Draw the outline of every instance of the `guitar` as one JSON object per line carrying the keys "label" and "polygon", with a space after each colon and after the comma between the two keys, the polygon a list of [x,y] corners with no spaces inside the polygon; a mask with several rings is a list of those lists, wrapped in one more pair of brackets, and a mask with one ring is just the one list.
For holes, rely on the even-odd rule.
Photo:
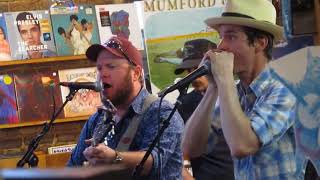
{"label": "guitar", "polygon": [[[103,106],[98,107],[99,119],[99,120],[95,128],[93,133],[92,138],[91,146],[95,147],[96,146],[100,143],[102,143],[107,134],[108,133],[112,130],[115,124],[115,115],[117,110],[114,105],[113,105],[109,99],[104,99],[106,100],[102,100],[103,104]],[[89,161],[84,161],[83,164],[83,166],[87,167],[91,165],[87,162]]]}
{"label": "guitar", "polygon": [[106,137],[107,133],[110,133],[111,129],[112,131],[115,124],[115,114],[117,110],[114,105],[113,105],[109,99],[105,99],[107,100],[103,100],[103,106],[101,106],[98,108],[99,118],[100,118],[94,130],[94,132],[92,138],[92,146],[97,146],[98,144],[103,142],[105,137]]}

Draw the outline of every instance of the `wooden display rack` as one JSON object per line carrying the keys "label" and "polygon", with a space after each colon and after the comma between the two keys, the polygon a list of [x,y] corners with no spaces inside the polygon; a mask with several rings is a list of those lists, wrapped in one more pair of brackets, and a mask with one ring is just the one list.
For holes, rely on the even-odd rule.
{"label": "wooden display rack", "polygon": [[[61,56],[46,58],[37,59],[21,60],[17,60],[0,62],[0,74],[11,74],[17,72],[23,71],[29,69],[52,68],[57,70],[64,69],[80,68],[89,67],[93,67],[96,65],[87,59],[85,55],[79,55],[77,56]],[[16,136],[24,136],[20,133],[25,131],[31,131],[37,133],[39,128],[47,121],[48,122],[51,120],[47,120],[41,120],[37,121],[25,122],[14,124],[4,124],[0,125],[0,133],[2,137],[1,142],[5,141],[6,137],[4,136],[12,136],[13,132],[15,132]],[[71,154],[67,153],[58,154],[54,155],[50,155],[46,153],[45,148],[37,149],[36,153],[39,159],[38,167],[42,168],[53,167],[63,167]],[[17,155],[12,156],[8,155],[8,156],[5,155],[0,157],[0,168],[14,168],[21,157],[17,157]],[[57,127],[62,126],[60,127],[66,126],[62,123],[71,123],[84,124],[84,121],[88,120],[89,116],[81,116],[77,117],[73,117],[57,119],[54,122]],[[23,142],[24,145],[13,149],[21,149],[23,154],[27,142]],[[72,143],[76,143],[77,137],[80,132],[77,132],[77,134],[74,134],[75,137]],[[4,148],[7,146],[3,143],[0,148]],[[59,142],[53,141],[59,145],[64,145]],[[52,128],[50,131],[54,131]]]}
{"label": "wooden display rack", "polygon": [[[13,73],[21,71],[25,69],[52,67],[54,67],[57,69],[81,68],[86,67],[92,67],[96,65],[87,59],[85,55],[79,55],[77,56],[61,56],[46,58],[37,59],[23,60],[17,60],[0,62],[0,74],[4,74]],[[18,127],[27,126],[40,125],[44,123],[43,119],[42,121],[38,121],[26,122],[14,124],[6,124],[0,125],[0,129],[5,128],[14,128]],[[88,116],[84,116],[80,117],[75,117],[59,119],[55,120],[55,123],[66,122],[78,121],[82,120],[86,120],[90,117]]]}

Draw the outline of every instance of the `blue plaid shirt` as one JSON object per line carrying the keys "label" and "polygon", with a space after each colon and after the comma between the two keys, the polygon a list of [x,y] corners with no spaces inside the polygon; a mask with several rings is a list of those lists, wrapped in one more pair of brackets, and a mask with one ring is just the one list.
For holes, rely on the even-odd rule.
{"label": "blue plaid shirt", "polygon": [[[161,171],[161,180],[175,180],[182,179],[181,175],[183,163],[181,144],[183,129],[184,125],[183,120],[177,112],[171,117],[170,124],[163,134],[160,140],[160,146],[154,148],[151,154],[153,158],[153,166],[150,174],[148,178],[151,179],[157,179],[158,168]],[[159,99],[152,103],[143,116],[138,127],[137,132],[129,148],[129,151],[138,151],[147,150],[149,145],[155,137],[158,131],[158,115]],[[149,94],[146,89],[142,89],[131,105],[127,114],[115,127],[115,136],[108,141],[108,146],[115,149],[125,131],[128,127],[132,118],[136,114],[141,114],[144,100],[147,96]],[[67,166],[81,166],[86,159],[83,154],[83,152],[88,146],[84,144],[84,140],[92,138],[93,131],[99,119],[97,112],[88,120],[84,126],[80,135],[78,143],[72,154]],[[172,110],[172,105],[168,102],[164,100],[161,106],[161,118],[167,118]],[[158,155],[158,151],[160,151],[160,157]],[[159,162],[159,158],[160,158],[160,165]]]}
{"label": "blue plaid shirt", "polygon": [[[271,75],[269,67],[267,67],[250,85],[246,90],[238,81],[237,88],[240,102],[242,109],[249,119],[250,119],[252,128],[256,134],[261,144],[260,148],[255,154],[239,159],[234,157],[234,167],[235,179],[248,180],[267,180],[271,179],[273,180],[296,179],[295,142],[293,128],[295,117],[296,98],[281,82]],[[219,106],[216,107],[215,113],[216,117],[213,121],[219,121]]]}

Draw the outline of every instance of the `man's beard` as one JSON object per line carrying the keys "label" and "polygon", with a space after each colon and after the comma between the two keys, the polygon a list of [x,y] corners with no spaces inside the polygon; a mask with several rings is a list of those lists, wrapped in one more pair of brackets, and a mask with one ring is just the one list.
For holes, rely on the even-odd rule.
{"label": "man's beard", "polygon": [[110,101],[116,106],[118,106],[122,105],[127,102],[133,91],[133,87],[132,80],[130,73],[130,70],[128,70],[127,74],[122,82],[123,83],[121,88],[117,90],[117,92],[114,97],[110,97]]}

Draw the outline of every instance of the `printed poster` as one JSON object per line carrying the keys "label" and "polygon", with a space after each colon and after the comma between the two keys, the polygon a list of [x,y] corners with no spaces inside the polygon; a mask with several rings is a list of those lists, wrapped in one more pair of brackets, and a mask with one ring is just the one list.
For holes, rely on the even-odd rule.
{"label": "printed poster", "polygon": [[[14,74],[14,79],[16,94],[18,109],[19,116],[20,122],[41,121],[46,121],[51,119],[54,113],[62,104],[61,98],[61,94],[59,88],[55,87],[54,85],[59,83],[58,73],[47,68],[43,69],[31,69],[23,71],[18,72]],[[58,117],[59,118],[64,117],[60,113]]]}
{"label": "printed poster", "polygon": [[78,55],[85,54],[87,48],[93,44],[100,44],[99,36],[94,5],[83,5],[79,4],[78,6],[74,6],[71,8],[60,7],[60,6],[55,7],[51,7],[51,16],[53,27],[54,36],[58,55],[61,56]]}
{"label": "printed poster", "polygon": [[143,44],[142,34],[139,23],[137,11],[134,3],[130,3],[126,4],[119,4],[97,5],[95,6],[97,19],[100,35],[100,39],[102,44],[106,42],[109,38],[113,36],[117,36],[125,38],[132,42],[135,47],[140,50],[144,49]]}
{"label": "printed poster", "polygon": [[40,58],[44,58],[49,57],[56,56],[56,50],[52,31],[50,15],[48,10],[40,10],[38,11],[32,11],[10,12],[4,13],[6,23],[8,31],[8,37],[11,50],[11,56],[13,60],[19,60]]}
{"label": "printed poster", "polygon": [[8,74],[6,75],[0,75],[0,97],[1,95],[0,102],[0,124],[12,124],[17,123],[19,122],[17,110],[16,98],[14,84],[13,76]]}
{"label": "printed poster", "polygon": [[0,13],[0,61],[6,61],[11,60],[11,52],[8,37],[8,33],[5,21],[4,14],[2,13]]}
{"label": "printed poster", "polygon": [[272,67],[271,72],[277,77],[290,89],[297,99],[297,105],[296,110],[297,116],[294,127],[295,131],[297,154],[297,164],[299,169],[305,169],[306,162],[309,158],[320,175],[320,97],[320,46],[309,46],[296,51],[271,62],[270,66]]}
{"label": "printed poster", "polygon": [[[75,95],[72,100],[67,103],[64,109],[65,118],[66,117],[67,117],[85,116],[94,114],[97,110],[97,107],[102,105],[99,93],[92,90],[84,89],[80,89]],[[97,73],[96,67],[91,67],[87,68],[71,69],[59,70],[59,76],[60,82],[94,82],[96,81]],[[64,102],[66,99],[66,97],[69,93],[69,89],[70,88],[61,86],[62,101]]]}
{"label": "printed poster", "polygon": [[[204,22],[208,17],[220,16],[223,10],[224,1],[205,1],[201,4],[197,1],[192,1],[195,2],[190,4],[189,0],[176,1],[176,4],[171,4],[166,1],[156,1],[148,0],[144,2],[144,30],[149,68],[151,81],[152,93],[156,93],[172,84],[177,77],[182,77],[174,74],[175,67],[182,62],[182,59],[178,57],[185,42],[189,40],[198,39],[207,39],[215,43],[219,40],[217,32],[207,26]],[[178,92],[176,91],[167,95],[167,99],[174,103]]]}

